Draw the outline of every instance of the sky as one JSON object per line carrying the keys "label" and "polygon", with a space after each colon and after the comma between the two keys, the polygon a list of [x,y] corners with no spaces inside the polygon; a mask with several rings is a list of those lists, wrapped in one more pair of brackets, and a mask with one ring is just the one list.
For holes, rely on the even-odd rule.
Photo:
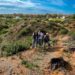
{"label": "sky", "polygon": [[51,14],[49,13],[54,14],[75,14],[75,0],[0,0],[0,14],[11,14],[16,13],[31,14],[46,14],[48,13]]}

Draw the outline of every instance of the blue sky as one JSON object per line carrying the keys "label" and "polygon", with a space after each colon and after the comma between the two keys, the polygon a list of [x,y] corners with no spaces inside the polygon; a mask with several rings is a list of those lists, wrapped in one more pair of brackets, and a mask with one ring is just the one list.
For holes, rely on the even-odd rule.
{"label": "blue sky", "polygon": [[31,14],[42,14],[51,13],[55,13],[58,14],[56,13],[60,14],[58,13],[62,14],[60,13],[65,14],[74,14],[75,12],[75,0],[0,0],[0,13],[3,14],[8,14],[12,13],[10,14],[14,13],[18,13]]}

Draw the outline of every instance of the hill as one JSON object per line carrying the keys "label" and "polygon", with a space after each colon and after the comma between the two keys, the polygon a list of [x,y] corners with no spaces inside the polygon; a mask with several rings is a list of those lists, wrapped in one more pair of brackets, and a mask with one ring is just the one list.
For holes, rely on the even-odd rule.
{"label": "hill", "polygon": [[[9,75],[56,75],[56,74],[58,75],[57,72],[59,72],[58,70],[55,72],[53,72],[49,69],[48,68],[50,64],[49,63],[51,59],[51,58],[58,57],[62,57],[71,64],[73,69],[70,73],[68,71],[68,75],[74,75],[75,67],[74,68],[75,64],[74,62],[75,57],[74,53],[72,53],[68,52],[64,45],[65,42],[69,41],[70,41],[69,38],[72,38],[74,42],[75,34],[75,15],[61,15],[53,14],[37,15],[33,15],[15,14],[5,15],[7,14],[3,15],[0,15],[0,66],[1,64],[0,71],[1,75],[5,75],[5,74]],[[47,32],[51,35],[51,44],[52,48],[47,50],[46,49],[44,50],[43,48],[31,49],[32,41],[32,33],[35,31],[37,31],[40,30]],[[65,74],[62,71],[63,75]],[[68,42],[69,45],[70,42]],[[4,74],[2,73],[6,73]],[[62,74],[58,74],[60,75]]]}

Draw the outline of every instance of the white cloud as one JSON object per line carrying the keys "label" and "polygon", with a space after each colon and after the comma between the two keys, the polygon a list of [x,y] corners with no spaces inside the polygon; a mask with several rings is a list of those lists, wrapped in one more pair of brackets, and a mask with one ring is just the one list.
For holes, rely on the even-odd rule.
{"label": "white cloud", "polygon": [[24,1],[18,0],[4,0],[2,1],[0,0],[0,5],[2,5],[13,6],[25,8],[30,7],[35,7],[36,5],[36,3],[34,3],[29,0]]}
{"label": "white cloud", "polygon": [[[43,0],[39,0],[39,1],[33,1],[33,0],[0,0],[0,10],[2,9],[4,9],[2,10],[4,12],[6,10],[6,13],[8,13],[8,12],[18,12],[19,13],[19,12],[26,13],[27,12],[27,13],[35,13],[36,12],[36,13],[43,13],[44,12],[44,13],[66,13],[64,10],[51,5],[62,6],[66,5],[66,3],[64,3],[64,0],[46,0],[48,4],[50,4],[51,6],[44,5],[47,3],[44,1]],[[12,9],[12,8],[14,8]],[[49,3],[48,2],[49,2]],[[75,6],[74,7],[75,7]],[[0,11],[1,12],[1,11]]]}
{"label": "white cloud", "polygon": [[22,0],[0,0],[0,1],[5,2],[5,1],[8,2],[20,2]]}

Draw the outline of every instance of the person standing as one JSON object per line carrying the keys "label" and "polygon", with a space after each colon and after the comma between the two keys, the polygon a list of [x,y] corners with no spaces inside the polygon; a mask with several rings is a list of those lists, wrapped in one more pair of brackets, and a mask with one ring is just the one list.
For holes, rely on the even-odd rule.
{"label": "person standing", "polygon": [[36,47],[38,43],[38,32],[36,30],[32,35],[33,40],[32,41],[32,48],[36,48]]}
{"label": "person standing", "polygon": [[47,32],[44,36],[44,48],[47,44],[48,47],[50,47],[50,38],[48,33]]}
{"label": "person standing", "polygon": [[43,46],[44,34],[43,32],[39,31],[38,34],[38,42],[39,46]]}

